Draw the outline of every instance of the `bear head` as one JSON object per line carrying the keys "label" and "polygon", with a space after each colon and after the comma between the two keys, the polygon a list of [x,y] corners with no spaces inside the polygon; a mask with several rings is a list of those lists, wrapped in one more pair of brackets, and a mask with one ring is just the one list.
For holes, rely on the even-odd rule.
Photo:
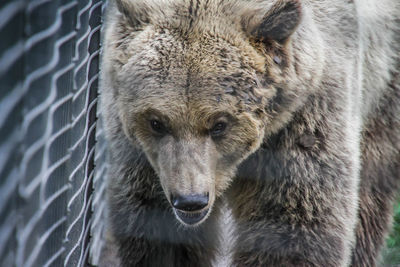
{"label": "bear head", "polygon": [[[176,0],[116,0],[117,12],[108,28],[106,44],[105,71],[110,74],[113,93],[124,133],[131,142],[141,147],[158,176],[166,197],[173,207],[177,218],[185,225],[197,226],[207,218],[215,201],[228,187],[235,175],[238,165],[252,153],[257,150],[266,138],[283,127],[293,113],[305,100],[319,76],[313,65],[319,65],[320,57],[314,54],[312,44],[301,49],[309,52],[309,58],[296,58],[292,42],[293,36],[302,30],[302,7],[299,1],[292,0],[266,1]],[[311,39],[310,34],[303,30],[303,35]]]}

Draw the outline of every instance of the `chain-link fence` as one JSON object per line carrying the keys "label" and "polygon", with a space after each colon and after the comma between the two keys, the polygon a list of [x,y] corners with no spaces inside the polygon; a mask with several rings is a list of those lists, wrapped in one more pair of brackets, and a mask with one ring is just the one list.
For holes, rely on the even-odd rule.
{"label": "chain-link fence", "polygon": [[[101,130],[96,134],[96,108],[97,99],[101,19],[103,2],[99,0],[1,0],[0,5],[0,266],[86,266],[97,261],[100,248],[100,237],[103,227],[102,213],[104,206],[102,195],[104,191],[103,175],[104,171],[104,143],[99,143],[95,154],[95,137],[101,138]],[[99,165],[95,175],[94,168],[95,162]]]}

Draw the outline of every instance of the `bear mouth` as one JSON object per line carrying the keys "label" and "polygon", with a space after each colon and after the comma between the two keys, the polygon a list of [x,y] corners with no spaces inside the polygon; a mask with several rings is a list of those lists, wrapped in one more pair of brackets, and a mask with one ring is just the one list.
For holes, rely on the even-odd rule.
{"label": "bear mouth", "polygon": [[179,210],[174,208],[175,216],[176,214],[177,218],[185,224],[188,225],[193,226],[199,223],[205,218],[209,211],[209,209],[207,208],[200,211],[192,212]]}

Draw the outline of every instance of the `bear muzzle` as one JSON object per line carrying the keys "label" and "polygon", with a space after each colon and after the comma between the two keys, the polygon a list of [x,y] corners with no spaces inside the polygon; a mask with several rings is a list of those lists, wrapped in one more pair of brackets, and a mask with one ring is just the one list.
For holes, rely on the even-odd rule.
{"label": "bear muzzle", "polygon": [[181,195],[171,195],[171,203],[174,209],[175,214],[184,224],[191,225],[195,225],[201,221],[205,218],[209,211],[208,205],[209,201],[209,193],[205,194],[201,194]]}

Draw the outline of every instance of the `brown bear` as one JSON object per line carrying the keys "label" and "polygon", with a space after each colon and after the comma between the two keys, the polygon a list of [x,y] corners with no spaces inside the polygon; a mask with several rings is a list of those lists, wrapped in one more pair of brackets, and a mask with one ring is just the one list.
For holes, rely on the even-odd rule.
{"label": "brown bear", "polygon": [[233,237],[230,266],[374,266],[391,221],[392,204],[400,182],[400,1],[393,0],[116,0],[109,5],[105,36],[101,75],[102,96],[101,105],[110,150],[108,192],[110,228],[123,266],[212,266],[225,243],[221,242],[221,221],[227,204],[232,213]]}

